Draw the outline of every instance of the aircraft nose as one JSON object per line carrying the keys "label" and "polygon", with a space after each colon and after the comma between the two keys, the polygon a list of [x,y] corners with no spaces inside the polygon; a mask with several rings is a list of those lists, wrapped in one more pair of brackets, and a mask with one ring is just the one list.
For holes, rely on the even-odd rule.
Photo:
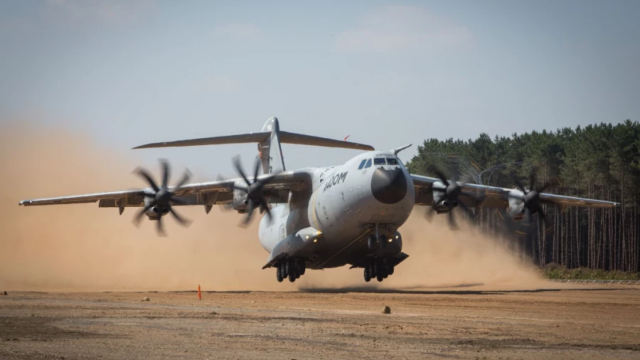
{"label": "aircraft nose", "polygon": [[387,170],[383,168],[377,168],[373,174],[371,185],[371,189],[374,197],[379,201],[385,204],[394,204],[401,201],[405,196],[407,192],[407,182],[403,171],[399,168],[395,168],[391,170]]}

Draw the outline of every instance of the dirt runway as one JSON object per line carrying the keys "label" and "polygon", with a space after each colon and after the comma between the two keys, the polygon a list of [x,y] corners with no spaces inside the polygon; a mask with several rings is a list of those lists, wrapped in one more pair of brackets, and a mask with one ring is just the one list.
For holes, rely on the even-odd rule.
{"label": "dirt runway", "polygon": [[[596,359],[603,358],[640,359],[640,286],[572,286],[549,283],[548,287],[529,289],[470,287],[397,291],[354,288],[283,292],[204,292],[200,302],[195,292],[60,293],[18,292],[0,296],[0,359],[235,359],[348,359],[359,358],[382,359],[414,359],[437,358],[466,359]],[[390,306],[391,314],[381,314],[384,305]],[[140,301],[148,296],[151,301]]]}

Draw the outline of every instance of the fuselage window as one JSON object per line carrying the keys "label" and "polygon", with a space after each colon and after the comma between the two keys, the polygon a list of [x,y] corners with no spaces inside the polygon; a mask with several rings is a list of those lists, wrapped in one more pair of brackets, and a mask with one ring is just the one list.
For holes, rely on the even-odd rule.
{"label": "fuselage window", "polygon": [[367,168],[371,167],[372,161],[371,163],[371,159],[368,159],[366,163],[365,168]]}
{"label": "fuselage window", "polygon": [[387,164],[390,165],[398,165],[397,159],[393,158],[387,158]]}
{"label": "fuselage window", "polygon": [[386,158],[374,158],[374,165],[384,165],[386,164],[385,159]]}
{"label": "fuselage window", "polygon": [[362,169],[364,166],[367,160],[368,159],[364,159],[364,161],[363,159],[358,168],[358,169]]}

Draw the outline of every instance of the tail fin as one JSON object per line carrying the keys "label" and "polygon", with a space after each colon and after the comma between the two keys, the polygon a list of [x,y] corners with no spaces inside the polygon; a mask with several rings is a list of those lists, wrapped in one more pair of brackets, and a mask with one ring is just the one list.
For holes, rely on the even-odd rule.
{"label": "tail fin", "polygon": [[224,136],[166,142],[150,143],[133,148],[135,149],[169,147],[176,147],[210,145],[242,143],[258,143],[258,148],[263,167],[263,173],[269,173],[280,171],[284,171],[285,167],[280,143],[286,143],[317,146],[343,148],[365,150],[374,150],[373,146],[344,141],[282,131],[280,131],[277,117],[271,117],[264,125],[261,132]]}

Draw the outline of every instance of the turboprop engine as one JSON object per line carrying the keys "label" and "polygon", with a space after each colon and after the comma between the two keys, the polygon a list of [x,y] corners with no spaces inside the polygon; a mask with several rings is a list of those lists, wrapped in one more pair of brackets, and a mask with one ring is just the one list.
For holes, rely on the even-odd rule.
{"label": "turboprop engine", "polygon": [[240,213],[246,213],[249,202],[246,192],[242,190],[245,184],[243,180],[238,180],[234,182],[233,198],[232,205],[233,209]]}

